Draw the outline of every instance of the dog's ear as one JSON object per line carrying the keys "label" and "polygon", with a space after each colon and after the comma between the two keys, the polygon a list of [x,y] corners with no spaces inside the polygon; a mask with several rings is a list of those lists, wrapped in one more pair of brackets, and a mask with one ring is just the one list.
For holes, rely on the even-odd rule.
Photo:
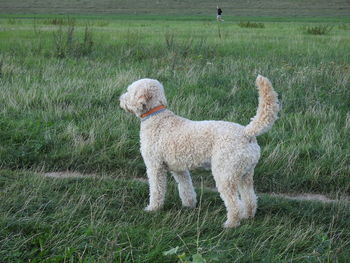
{"label": "dog's ear", "polygon": [[144,107],[146,107],[147,103],[151,100],[152,96],[152,90],[150,89],[145,89],[142,93],[141,95],[140,93],[138,100],[137,100],[139,104],[143,106]]}
{"label": "dog's ear", "polygon": [[143,95],[139,97],[137,101],[138,103],[138,108],[141,109],[145,109],[147,104],[147,100],[145,96]]}

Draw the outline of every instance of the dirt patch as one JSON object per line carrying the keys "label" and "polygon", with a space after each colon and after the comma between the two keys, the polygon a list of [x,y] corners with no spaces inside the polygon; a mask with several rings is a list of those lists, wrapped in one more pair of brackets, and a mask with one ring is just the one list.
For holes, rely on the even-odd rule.
{"label": "dirt patch", "polygon": [[[338,202],[350,202],[350,198],[345,196],[343,196],[337,199],[332,199],[322,194],[305,193],[299,194],[298,194],[278,193],[262,193],[260,194],[265,194],[274,197],[278,197],[287,199],[291,200],[308,201],[317,201],[325,203]],[[204,188],[207,189],[207,190],[217,192],[217,188]],[[259,193],[256,194],[259,195]]]}
{"label": "dirt patch", "polygon": [[[337,199],[332,199],[322,194],[305,193],[299,194],[277,193],[262,193],[273,197],[279,197],[288,199],[292,200],[307,201],[317,201],[325,203],[340,202],[350,202],[350,197],[346,196],[345,198],[344,196]],[[63,171],[65,172],[54,172],[44,173],[43,175],[47,177],[58,178],[86,178],[97,177],[97,175],[95,174],[84,174],[77,172],[67,171]],[[147,178],[143,178],[137,177],[138,178],[134,178],[131,180],[143,183],[148,184],[148,182]],[[215,188],[204,187],[204,189],[208,191],[217,192],[217,189]]]}
{"label": "dirt patch", "polygon": [[[325,203],[340,202],[350,202],[350,197],[348,196],[343,196],[337,199],[332,199],[322,194],[305,193],[299,194],[278,193],[262,193],[260,194],[265,194],[270,196],[275,197],[285,198],[290,200],[309,201],[317,201]],[[135,178],[132,180],[139,182],[148,184],[148,182],[147,178]],[[218,190],[214,187],[204,187],[205,190],[213,192],[218,192]],[[256,194],[259,195],[259,193]]]}
{"label": "dirt patch", "polygon": [[350,201],[349,197],[342,197],[338,199],[332,199],[322,194],[313,194],[309,193],[297,194],[275,193],[271,193],[270,196],[286,198],[287,199],[305,201],[318,201],[326,203],[336,202],[343,201],[349,202]]}
{"label": "dirt patch", "polygon": [[96,174],[84,174],[77,172],[65,171],[63,172],[50,172],[42,174],[46,177],[59,178],[87,178],[96,177]]}
{"label": "dirt patch", "polygon": [[[338,199],[332,199],[322,194],[318,194],[306,193],[298,194],[278,193],[262,193],[273,197],[279,197],[288,199],[292,200],[309,201],[317,201],[325,203],[338,202],[350,202],[350,198],[348,197],[342,197]],[[145,178],[135,178],[132,180],[144,183],[148,183],[148,180]],[[212,187],[204,187],[205,190],[213,192],[218,192],[216,188]]]}

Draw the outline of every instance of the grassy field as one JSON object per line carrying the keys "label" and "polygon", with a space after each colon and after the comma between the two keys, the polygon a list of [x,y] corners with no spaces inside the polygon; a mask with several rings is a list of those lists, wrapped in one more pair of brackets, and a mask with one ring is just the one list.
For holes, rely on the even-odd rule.
{"label": "grassy field", "polygon": [[[279,95],[283,108],[278,121],[270,132],[258,138],[263,153],[255,174],[257,192],[321,193],[334,197],[350,194],[350,94],[350,21],[347,17],[311,18],[248,18],[264,24],[264,28],[243,28],[237,23],[247,18],[227,17],[225,23],[218,24],[209,17],[192,17],[128,16],[81,16],[65,18],[48,15],[2,15],[0,19],[0,230],[0,258],[5,262],[97,262],[159,262],[194,261],[202,257],[209,262],[345,262],[350,256],[349,203],[328,203],[292,201],[261,194],[256,219],[244,222],[239,229],[223,231],[224,207],[218,194],[204,189],[215,185],[209,173],[198,170],[193,177],[202,203],[194,210],[182,209],[172,180],[164,211],[150,215],[142,211],[147,202],[147,185],[129,180],[135,177],[145,177],[145,168],[139,153],[138,136],[139,120],[119,109],[118,97],[132,81],[145,77],[159,79],[164,85],[171,111],[194,120],[217,119],[247,124],[256,111],[257,97],[254,81],[258,73],[269,77]],[[67,170],[98,174],[97,178],[54,179],[38,176],[38,172],[61,171]],[[306,30],[323,26],[332,30],[324,35],[309,35]],[[173,248],[167,255],[162,253]]]}

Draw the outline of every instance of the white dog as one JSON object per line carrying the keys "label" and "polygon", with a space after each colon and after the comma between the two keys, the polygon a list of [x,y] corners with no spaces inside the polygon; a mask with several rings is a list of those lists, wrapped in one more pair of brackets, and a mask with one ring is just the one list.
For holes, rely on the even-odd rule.
{"label": "white dog", "polygon": [[141,147],[141,153],[147,168],[147,174],[149,182],[150,196],[149,204],[144,210],[153,211],[160,209],[164,203],[166,188],[166,172],[171,171],[178,185],[179,194],[184,207],[196,207],[196,196],[188,170],[210,164],[217,188],[227,208],[227,220],[223,227],[235,227],[239,225],[241,219],[254,217],[257,205],[257,199],[253,186],[253,173],[260,156],[260,148],[255,137],[262,134],[270,129],[277,118],[279,107],[277,95],[268,79],[259,75],[256,80],[259,91],[259,104],[256,115],[246,127],[235,123],[220,121],[192,121],[178,116],[166,108],[167,103],[162,84],[152,79],[142,79],[132,83],[120,98],[120,105],[123,109],[132,113],[141,119],[141,129],[140,133]]}

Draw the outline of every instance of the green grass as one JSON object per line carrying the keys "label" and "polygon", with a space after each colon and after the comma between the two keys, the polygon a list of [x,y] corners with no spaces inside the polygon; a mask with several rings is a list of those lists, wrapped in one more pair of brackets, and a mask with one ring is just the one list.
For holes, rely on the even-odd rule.
{"label": "green grass", "polygon": [[[62,262],[67,261],[96,262],[176,262],[184,252],[188,258],[198,253],[211,262],[261,262],[345,262],[349,256],[349,207],[345,204],[327,204],[290,201],[262,194],[256,219],[244,222],[239,229],[221,231],[226,211],[218,194],[201,190],[201,185],[214,186],[211,175],[200,170],[193,173],[197,192],[202,195],[201,206],[193,210],[182,209],[174,186],[170,181],[165,210],[151,215],[141,212],[147,201],[147,185],[129,181],[134,177],[145,177],[145,168],[139,152],[139,120],[119,108],[119,96],[131,82],[143,77],[158,78],[164,85],[170,109],[180,115],[194,120],[215,119],[248,124],[257,107],[257,91],[253,84],[258,73],[266,76],[272,81],[282,103],[280,118],[270,132],[258,138],[263,153],[255,173],[255,185],[258,192],[305,192],[322,193],[333,196],[350,194],[349,138],[350,134],[350,48],[349,18],[340,18],[288,18],[258,17],[245,20],[232,17],[219,25],[209,17],[119,16],[75,16],[75,29],[68,35],[68,23],[57,24],[54,20],[63,16],[43,15],[2,15],[0,19],[0,195],[0,258],[5,262]],[[56,179],[37,176],[35,172],[66,170],[98,173],[109,177],[97,179]],[[311,35],[304,32],[305,27],[332,26],[332,31],[325,35]],[[264,28],[240,28],[238,21],[264,22]],[[92,45],[86,52],[84,39],[86,26],[91,29]],[[163,252],[177,247],[176,255],[163,256]],[[64,57],[57,55],[57,45],[67,50]]]}
{"label": "green grass", "polygon": [[[349,204],[324,204],[316,202],[301,202],[269,197],[263,194],[259,200],[259,208],[255,219],[244,222],[239,228],[231,230],[223,230],[221,226],[225,218],[225,211],[218,193],[214,193],[197,189],[200,199],[200,205],[195,209],[182,209],[174,184],[170,183],[166,204],[162,211],[150,214],[141,210],[147,203],[148,190],[146,184],[111,178],[63,179],[48,178],[25,172],[15,173],[2,170],[0,180],[1,191],[0,200],[0,257],[3,262],[76,262],[177,262],[177,257],[184,253],[188,257],[198,253],[209,262],[346,262],[350,256],[349,243],[350,237]],[[179,247],[177,255],[164,256],[163,252]]]}
{"label": "green grass", "polygon": [[247,28],[263,28],[265,27],[263,23],[256,23],[248,21],[249,22],[241,22],[238,24],[240,27]]}

